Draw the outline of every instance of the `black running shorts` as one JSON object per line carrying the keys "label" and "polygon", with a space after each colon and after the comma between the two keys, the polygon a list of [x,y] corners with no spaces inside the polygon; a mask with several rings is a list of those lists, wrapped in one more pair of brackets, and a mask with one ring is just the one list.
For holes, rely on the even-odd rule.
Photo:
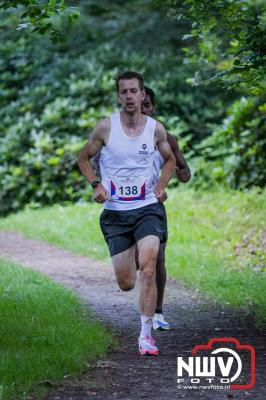
{"label": "black running shorts", "polygon": [[108,246],[111,257],[126,250],[136,243],[139,240],[148,235],[154,235],[159,237],[161,243],[167,242],[167,222],[165,208],[163,204],[158,202],[137,209],[126,211],[116,211],[104,209],[100,217],[100,225],[103,235]]}

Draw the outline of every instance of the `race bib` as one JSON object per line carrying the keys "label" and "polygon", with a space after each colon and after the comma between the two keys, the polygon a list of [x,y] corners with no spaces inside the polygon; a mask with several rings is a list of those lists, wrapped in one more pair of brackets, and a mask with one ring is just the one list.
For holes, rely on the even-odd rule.
{"label": "race bib", "polygon": [[111,199],[114,200],[126,201],[145,200],[145,177],[116,177],[111,180]]}

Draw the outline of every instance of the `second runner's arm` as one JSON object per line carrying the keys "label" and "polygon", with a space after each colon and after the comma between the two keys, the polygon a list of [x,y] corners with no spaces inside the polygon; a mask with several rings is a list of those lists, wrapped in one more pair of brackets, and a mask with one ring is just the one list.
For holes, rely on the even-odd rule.
{"label": "second runner's arm", "polygon": [[167,139],[170,145],[171,149],[174,154],[176,161],[176,175],[179,180],[184,183],[189,181],[191,177],[191,172],[189,167],[179,147],[178,143],[174,137],[171,134],[167,133]]}
{"label": "second runner's arm", "polygon": [[176,164],[175,158],[173,153],[167,140],[167,135],[166,131],[164,127],[161,123],[157,121],[155,131],[155,144],[158,150],[163,158],[165,162],[163,167],[161,171],[161,175],[159,180],[156,185],[154,191],[158,199],[162,201],[164,194],[165,189],[173,174],[175,170]]}

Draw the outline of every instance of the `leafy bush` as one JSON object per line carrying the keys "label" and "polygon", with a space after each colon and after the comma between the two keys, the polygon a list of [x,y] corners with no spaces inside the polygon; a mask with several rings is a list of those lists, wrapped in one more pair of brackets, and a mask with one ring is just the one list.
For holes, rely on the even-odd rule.
{"label": "leafy bush", "polygon": [[[0,178],[2,183],[0,191],[0,214],[5,216],[8,212],[17,210],[29,203],[35,207],[56,202],[75,201],[82,198],[88,201],[92,192],[79,172],[76,163],[77,155],[92,128],[98,119],[110,114],[117,106],[117,102],[113,78],[119,70],[135,69],[144,74],[147,82],[159,94],[157,98],[158,108],[168,129],[178,136],[186,136],[189,132],[191,145],[211,133],[210,123],[219,121],[224,115],[223,99],[221,93],[215,94],[215,88],[208,88],[207,92],[197,88],[192,88],[186,84],[186,68],[180,63],[179,73],[176,72],[176,65],[181,56],[175,54],[176,48],[173,44],[174,33],[177,29],[174,21],[170,21],[166,14],[162,15],[160,10],[149,10],[142,5],[141,12],[134,14],[134,26],[138,27],[145,13],[151,16],[149,23],[138,28],[138,39],[132,42],[136,32],[135,28],[128,29],[128,23],[131,16],[127,11],[121,16],[116,6],[97,10],[103,13],[100,26],[96,11],[94,1],[80,3],[83,7],[78,24],[62,26],[61,32],[65,32],[65,42],[54,46],[46,38],[15,30],[20,16],[15,13],[5,13],[0,26],[0,49],[2,56],[0,64]],[[144,33],[163,31],[168,25],[167,37],[158,35],[156,44],[161,43],[160,54],[148,44],[142,46]],[[208,100],[210,95],[217,99],[207,108]],[[125,35],[121,46],[121,31]],[[112,41],[106,40],[111,33]],[[127,7],[131,8],[131,2],[127,2]]]}
{"label": "leafy bush", "polygon": [[[266,6],[264,0],[215,0],[209,1],[187,0],[167,0],[171,14],[182,20],[191,22],[191,30],[182,38],[197,45],[185,48],[186,62],[198,64],[198,69],[193,80],[195,84],[205,80],[217,81],[229,88],[241,88],[254,95],[265,93],[266,49],[265,41],[266,33]],[[153,0],[158,4],[166,2],[161,0]]]}
{"label": "leafy bush", "polygon": [[[121,0],[99,2],[95,0],[75,2],[68,1],[66,4],[78,6],[80,13],[78,23],[72,24],[64,19],[58,21],[60,32],[65,38],[65,42],[54,45],[45,37],[14,29],[21,20],[20,12],[4,12],[0,21],[0,51],[2,55],[0,63],[0,176],[2,184],[0,190],[0,216],[17,210],[29,203],[33,206],[84,199],[89,201],[91,194],[85,179],[80,175],[76,163],[77,155],[96,121],[117,109],[117,102],[113,79],[119,70],[135,69],[144,75],[146,83],[154,89],[157,95],[157,117],[161,119],[168,130],[177,137],[186,155],[191,157],[190,163],[195,171],[193,182],[197,186],[223,183],[235,187],[265,184],[262,176],[265,121],[263,100],[249,99],[247,94],[244,104],[241,99],[232,106],[224,123],[227,107],[240,96],[231,90],[226,91],[215,83],[208,86],[190,86],[187,82],[196,72],[199,66],[188,63],[182,52],[182,36],[190,31],[190,21],[178,22],[167,15],[168,6],[158,1],[156,8],[143,0],[125,1],[121,10]],[[191,49],[195,48],[195,43],[190,42]]]}
{"label": "leafy bush", "polygon": [[233,188],[248,188],[255,185],[261,187],[265,186],[266,180],[265,174],[266,166],[264,155],[266,148],[266,98],[246,98],[244,97],[237,101],[229,108],[227,117],[221,126],[219,126],[214,130],[213,134],[201,142],[195,149],[201,156],[195,157],[193,162],[195,171],[195,186],[208,187],[212,185],[219,184],[227,185]]}
{"label": "leafy bush", "polygon": [[52,41],[55,42],[62,40],[61,34],[57,27],[56,21],[66,18],[70,21],[75,21],[79,16],[79,12],[72,7],[66,7],[64,0],[50,0],[42,1],[30,0],[32,1],[24,0],[6,0],[4,1],[0,0],[0,9],[8,10],[9,9],[17,9],[20,18],[18,21],[17,29],[29,29],[33,32],[37,32],[41,34],[49,34]]}

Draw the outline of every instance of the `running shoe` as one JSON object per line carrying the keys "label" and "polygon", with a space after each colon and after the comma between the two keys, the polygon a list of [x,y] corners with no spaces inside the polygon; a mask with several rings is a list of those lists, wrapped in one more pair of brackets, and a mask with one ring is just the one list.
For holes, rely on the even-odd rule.
{"label": "running shoe", "polygon": [[166,322],[164,318],[163,314],[155,313],[153,321],[153,329],[156,331],[162,331],[169,330],[170,328],[169,323]]}
{"label": "running shoe", "polygon": [[155,344],[155,341],[149,336],[144,336],[146,337],[139,338],[138,343],[139,341],[139,349],[140,355],[152,355],[156,356],[159,355],[159,351]]}

